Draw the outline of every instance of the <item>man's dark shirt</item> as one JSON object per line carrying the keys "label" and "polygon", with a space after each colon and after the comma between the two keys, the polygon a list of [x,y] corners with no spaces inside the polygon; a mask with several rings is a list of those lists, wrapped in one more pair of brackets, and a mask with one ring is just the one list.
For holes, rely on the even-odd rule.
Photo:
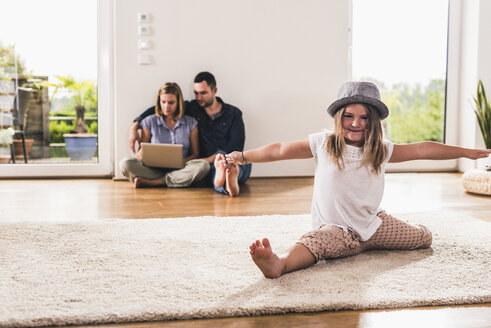
{"label": "man's dark shirt", "polygon": [[[219,97],[215,98],[222,104],[222,109],[213,120],[207,113],[205,109],[199,106],[196,100],[185,102],[185,114],[194,117],[198,122],[200,157],[208,157],[218,152],[227,153],[234,151],[242,151],[245,143],[245,129],[242,117],[242,112],[237,108],[231,105],[224,103]],[[149,108],[134,120],[140,122],[146,117],[155,113],[155,106]]]}

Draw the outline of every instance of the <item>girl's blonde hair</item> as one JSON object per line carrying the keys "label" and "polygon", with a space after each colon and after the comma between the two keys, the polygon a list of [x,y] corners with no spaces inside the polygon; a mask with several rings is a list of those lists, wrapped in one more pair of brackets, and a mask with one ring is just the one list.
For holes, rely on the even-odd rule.
{"label": "girl's blonde hair", "polygon": [[[366,110],[368,118],[364,136],[363,157],[361,162],[361,166],[367,165],[371,167],[373,173],[378,174],[380,173],[382,164],[386,158],[388,150],[387,149],[383,142],[383,131],[380,116],[375,108],[366,104],[362,104]],[[343,153],[346,146],[343,131],[342,118],[346,109],[343,108],[334,115],[334,133],[328,136],[325,145],[326,150],[331,160],[337,165],[340,170],[344,169]]]}
{"label": "girl's blonde hair", "polygon": [[172,94],[176,96],[177,102],[177,108],[174,116],[177,121],[184,115],[184,103],[181,89],[177,83],[172,82],[168,82],[163,85],[159,90],[157,97],[155,108],[155,114],[160,117],[164,117],[162,110],[160,102],[160,96],[163,94]]}

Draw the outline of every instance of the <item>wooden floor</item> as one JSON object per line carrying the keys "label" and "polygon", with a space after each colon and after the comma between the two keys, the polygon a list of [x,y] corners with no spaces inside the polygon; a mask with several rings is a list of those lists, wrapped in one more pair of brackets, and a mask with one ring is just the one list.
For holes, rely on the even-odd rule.
{"label": "wooden floor", "polygon": [[[139,219],[144,218],[163,218],[210,215],[215,216],[228,216],[278,214],[298,214],[310,212],[313,178],[253,178],[242,188],[240,198],[229,198],[206,188],[172,189],[163,188],[134,190],[128,182],[105,179],[80,179],[0,180],[2,194],[0,219],[25,220],[71,220],[109,218]],[[491,327],[491,303],[478,305],[371,311],[348,311],[282,315],[245,318],[236,318],[108,325],[122,327],[361,327]],[[482,196],[465,193],[461,185],[461,175],[456,173],[393,173],[386,175],[386,187],[382,207],[390,213],[403,213],[445,210],[491,222],[491,197]]]}

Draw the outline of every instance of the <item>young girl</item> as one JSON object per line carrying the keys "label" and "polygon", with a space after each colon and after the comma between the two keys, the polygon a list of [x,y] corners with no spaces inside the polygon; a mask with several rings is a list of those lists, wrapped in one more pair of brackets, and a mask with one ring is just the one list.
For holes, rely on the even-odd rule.
{"label": "young girl", "polygon": [[137,154],[137,158],[124,158],[119,164],[123,174],[132,182],[135,188],[149,186],[186,187],[206,177],[210,167],[207,161],[198,159],[199,153],[197,121],[190,116],[184,115],[184,103],[181,90],[178,84],[169,82],[164,84],[159,90],[157,97],[155,108],[155,114],[148,116],[141,121],[142,131],[141,142],[182,144],[185,165],[183,169],[173,170],[148,167],[144,165],[141,159],[141,149]]}
{"label": "young girl", "polygon": [[424,226],[408,224],[389,215],[379,208],[383,193],[385,165],[391,163],[422,159],[432,159],[439,160],[466,157],[471,159],[484,158],[490,155],[491,150],[469,149],[430,142],[399,145],[383,139],[381,121],[388,116],[388,108],[380,100],[379,89],[371,82],[346,82],[340,89],[337,100],[329,106],[328,112],[335,120],[333,132],[323,132],[309,135],[308,139],[295,142],[270,144],[256,149],[243,152],[233,152],[226,155],[227,161],[242,164],[250,162],[257,163],[288,159],[314,158],[316,162],[312,208],[313,230],[303,236],[286,255],[279,257],[273,251],[268,239],[258,240],[250,245],[250,253],[254,262],[267,278],[276,278],[286,273],[308,267],[318,261],[354,255],[364,251],[378,249],[391,249],[410,250],[430,247],[432,240],[431,232]]}

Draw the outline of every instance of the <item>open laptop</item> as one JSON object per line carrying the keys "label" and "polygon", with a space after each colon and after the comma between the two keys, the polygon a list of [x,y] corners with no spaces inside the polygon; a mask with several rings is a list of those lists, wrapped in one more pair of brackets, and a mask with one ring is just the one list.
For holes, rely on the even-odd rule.
{"label": "open laptop", "polygon": [[142,151],[142,160],[144,165],[151,167],[168,168],[179,169],[184,167],[183,148],[183,144],[167,144],[145,143],[141,143]]}

